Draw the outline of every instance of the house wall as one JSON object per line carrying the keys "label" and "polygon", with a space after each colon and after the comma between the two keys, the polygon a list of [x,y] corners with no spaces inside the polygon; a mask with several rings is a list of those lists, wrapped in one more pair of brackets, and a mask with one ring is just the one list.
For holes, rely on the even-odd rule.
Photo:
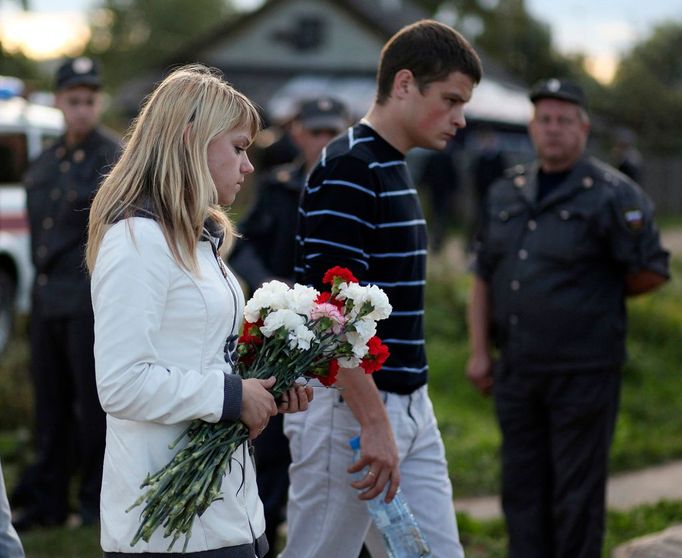
{"label": "house wall", "polygon": [[[379,35],[371,32],[368,28],[361,25],[346,12],[330,2],[322,0],[295,0],[276,4],[253,24],[245,27],[237,36],[232,35],[199,54],[210,64],[224,68],[249,66],[254,69],[265,69],[274,68],[310,72],[318,68],[328,72],[340,71],[347,72],[374,72],[383,43]],[[315,48],[299,49],[287,41],[282,39],[283,35],[295,33],[299,30],[298,23],[307,18],[316,18],[322,23],[319,32],[320,42]]]}

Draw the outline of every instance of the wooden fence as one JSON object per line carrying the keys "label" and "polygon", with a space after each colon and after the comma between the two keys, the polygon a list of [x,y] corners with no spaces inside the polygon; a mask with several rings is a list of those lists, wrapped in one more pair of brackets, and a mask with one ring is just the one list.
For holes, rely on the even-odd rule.
{"label": "wooden fence", "polygon": [[682,216],[682,157],[672,158],[651,157],[647,156],[644,161],[643,170],[642,186],[655,203],[657,215]]}

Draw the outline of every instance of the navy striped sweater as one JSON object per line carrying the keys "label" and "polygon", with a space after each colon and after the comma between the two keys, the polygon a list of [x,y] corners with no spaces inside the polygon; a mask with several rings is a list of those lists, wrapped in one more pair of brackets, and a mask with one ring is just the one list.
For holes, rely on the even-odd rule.
{"label": "navy striped sweater", "polygon": [[426,383],[428,366],[426,360],[423,323],[427,241],[426,225],[416,191],[411,181],[403,154],[383,139],[369,126],[358,124],[329,144],[309,179],[302,198],[298,225],[296,275],[297,281],[323,290],[321,279],[326,270],[336,265],[350,268],[363,285],[371,283],[383,288],[394,308],[390,318],[378,323],[378,333],[392,354],[381,371],[375,373],[374,378],[379,389],[402,394],[410,393]]}

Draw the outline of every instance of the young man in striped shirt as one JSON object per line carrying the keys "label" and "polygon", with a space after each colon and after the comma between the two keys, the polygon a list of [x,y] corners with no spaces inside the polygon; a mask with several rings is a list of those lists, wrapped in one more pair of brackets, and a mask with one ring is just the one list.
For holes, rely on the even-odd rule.
{"label": "young man in striped shirt", "polygon": [[[319,287],[324,271],[338,264],[352,270],[362,283],[374,283],[386,291],[393,306],[392,317],[380,323],[378,333],[392,353],[382,370],[369,377],[360,369],[344,369],[339,375],[340,391],[316,388],[315,401],[308,413],[285,418],[285,432],[290,440],[292,457],[290,498],[288,508],[288,542],[281,558],[348,558],[357,555],[365,538],[373,556],[384,556],[375,530],[368,531],[371,522],[364,503],[387,489],[386,500],[393,497],[399,484],[431,547],[434,558],[462,558],[443,445],[426,388],[427,370],[423,330],[424,294],[427,249],[426,224],[405,164],[405,153],[414,147],[443,149],[459,128],[465,127],[463,110],[481,76],[480,60],[468,42],[453,29],[430,19],[403,28],[384,45],[378,71],[376,100],[365,119],[327,146],[309,180],[300,205],[297,281]],[[361,433],[361,459],[349,469],[351,454],[347,439]],[[351,484],[350,474],[364,469],[361,479]]]}

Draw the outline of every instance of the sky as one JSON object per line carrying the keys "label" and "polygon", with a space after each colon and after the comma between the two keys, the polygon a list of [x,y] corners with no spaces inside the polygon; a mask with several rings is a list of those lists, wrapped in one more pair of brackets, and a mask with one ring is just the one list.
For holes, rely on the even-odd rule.
{"label": "sky", "polygon": [[[615,71],[618,59],[635,43],[648,36],[656,24],[671,20],[682,21],[682,0],[526,0],[527,8],[532,15],[550,25],[555,46],[564,53],[585,53],[588,58],[589,70],[603,81],[608,81]],[[5,48],[11,50],[21,45],[27,55],[37,58],[47,58],[77,52],[87,38],[87,10],[99,4],[99,0],[30,0],[32,14],[20,13],[18,0],[0,0],[0,34]],[[261,4],[262,0],[235,0],[246,10]],[[493,6],[498,0],[483,0]]]}

